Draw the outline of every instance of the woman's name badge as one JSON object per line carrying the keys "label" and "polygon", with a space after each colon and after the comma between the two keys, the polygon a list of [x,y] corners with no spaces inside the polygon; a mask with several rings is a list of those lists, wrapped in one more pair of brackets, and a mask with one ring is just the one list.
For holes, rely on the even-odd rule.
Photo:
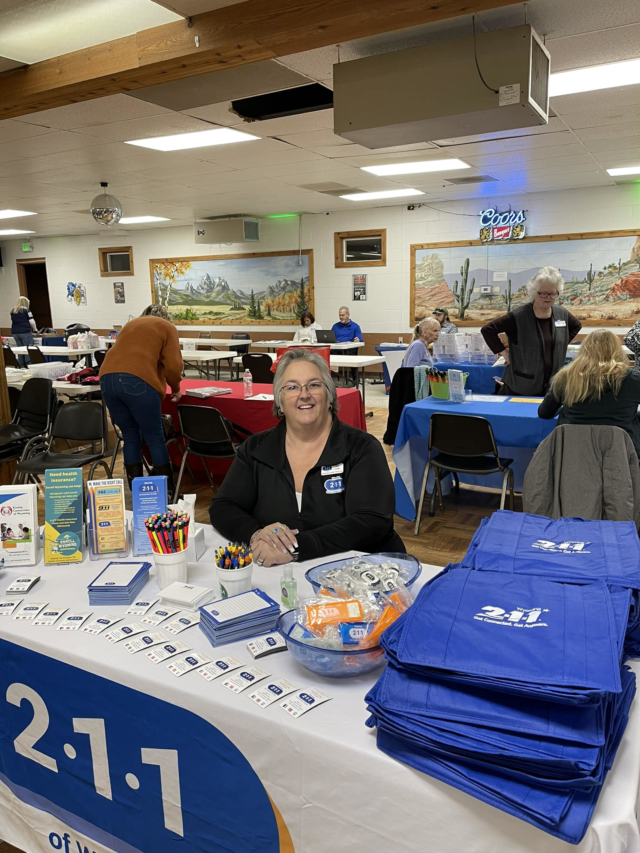
{"label": "woman's name badge", "polygon": [[324,485],[326,493],[333,494],[340,493],[344,491],[344,483],[342,477],[333,477],[325,481]]}
{"label": "woman's name badge", "polygon": [[566,327],[566,321],[563,319],[556,319],[555,322],[555,327],[557,328],[561,328]]}
{"label": "woman's name badge", "polygon": [[321,476],[331,476],[344,473],[344,464],[340,463],[332,466],[323,466],[321,469]]}

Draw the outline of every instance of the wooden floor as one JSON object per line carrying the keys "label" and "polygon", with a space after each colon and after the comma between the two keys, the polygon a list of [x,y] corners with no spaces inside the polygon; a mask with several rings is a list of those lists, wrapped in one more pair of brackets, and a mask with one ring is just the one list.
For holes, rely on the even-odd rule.
{"label": "wooden floor", "polygon": [[[400,517],[395,517],[396,528],[403,540],[408,552],[418,557],[423,562],[441,566],[461,560],[481,519],[488,516],[499,507],[499,491],[462,486],[458,497],[450,496],[444,498],[445,508],[444,514],[437,508],[435,517],[430,519],[425,506],[420,532],[416,538],[413,533],[414,524]],[[196,508],[196,520],[208,524],[208,510],[212,494],[203,474],[202,479],[194,489],[186,471],[182,491],[194,492],[199,496]],[[374,408],[372,417],[367,419],[367,430],[380,440],[385,432],[388,412],[382,408]],[[392,448],[383,445],[392,473],[396,472],[391,455]],[[122,455],[116,463],[115,476],[123,476]],[[39,505],[40,522],[44,520],[44,507],[41,499]],[[515,510],[522,510],[520,497],[516,496]],[[130,508],[130,494],[126,489],[127,507]]]}

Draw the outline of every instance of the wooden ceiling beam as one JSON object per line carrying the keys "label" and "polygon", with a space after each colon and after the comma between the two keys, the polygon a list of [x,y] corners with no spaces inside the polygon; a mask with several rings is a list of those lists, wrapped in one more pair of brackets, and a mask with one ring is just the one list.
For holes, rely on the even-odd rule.
{"label": "wooden ceiling beam", "polygon": [[278,57],[513,4],[513,0],[247,0],[242,3],[195,16],[189,21],[180,21],[139,32],[133,35],[0,74],[0,119],[6,119],[74,103]]}

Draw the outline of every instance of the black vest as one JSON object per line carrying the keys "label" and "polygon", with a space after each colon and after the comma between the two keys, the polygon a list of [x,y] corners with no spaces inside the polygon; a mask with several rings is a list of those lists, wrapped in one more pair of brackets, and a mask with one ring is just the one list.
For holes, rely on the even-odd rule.
{"label": "black vest", "polygon": [[[509,339],[509,352],[510,362],[505,369],[503,380],[510,390],[519,395],[543,396],[546,392],[544,377],[545,368],[544,357],[544,339],[531,302],[509,312],[517,325],[517,345]],[[552,377],[564,366],[569,339],[569,331],[568,326],[569,312],[561,306],[553,306],[551,329],[553,340],[552,363]],[[563,326],[557,323],[565,322]]]}

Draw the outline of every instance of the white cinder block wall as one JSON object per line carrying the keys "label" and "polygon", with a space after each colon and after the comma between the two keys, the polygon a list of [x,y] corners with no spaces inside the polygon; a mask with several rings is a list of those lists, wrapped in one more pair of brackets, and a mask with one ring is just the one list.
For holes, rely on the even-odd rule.
{"label": "white cinder block wall", "polygon": [[[335,322],[340,304],[352,306],[352,315],[365,332],[407,334],[410,327],[410,244],[475,239],[479,230],[478,212],[486,207],[526,209],[528,234],[581,233],[595,231],[640,228],[640,191],[636,183],[622,186],[475,199],[448,203],[442,202],[408,211],[406,205],[363,209],[302,217],[301,244],[303,249],[313,248],[316,316],[325,329]],[[3,268],[0,272],[0,326],[9,326],[9,311],[19,294],[15,260],[30,257],[46,259],[54,327],[60,328],[77,321],[100,329],[126,322],[130,315],[138,315],[151,300],[149,259],[292,249],[299,249],[299,228],[297,218],[262,220],[260,244],[195,245],[191,227],[109,231],[87,236],[33,238],[34,253],[23,255],[20,241],[2,242]],[[351,303],[351,276],[357,269],[334,269],[334,231],[377,229],[387,228],[387,267],[361,268],[368,277],[368,301]],[[113,279],[99,277],[98,247],[133,246],[135,275],[125,277],[126,304],[114,304]],[[66,285],[70,281],[83,283],[87,291],[87,305],[78,307],[66,301]],[[215,326],[216,330],[251,330],[251,326]],[[291,326],[270,326],[271,331],[293,331]]]}

